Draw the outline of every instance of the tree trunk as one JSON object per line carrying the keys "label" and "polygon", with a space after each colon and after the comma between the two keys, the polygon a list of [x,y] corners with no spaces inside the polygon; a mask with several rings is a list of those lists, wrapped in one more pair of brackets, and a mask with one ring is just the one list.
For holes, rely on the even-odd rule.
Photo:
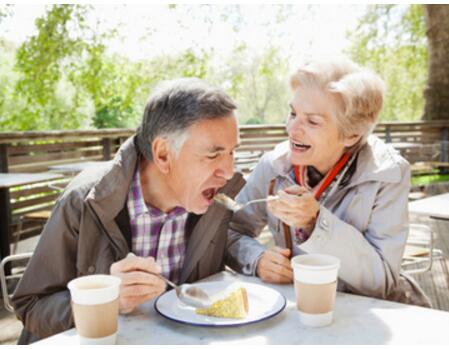
{"label": "tree trunk", "polygon": [[426,29],[426,34],[428,42],[428,81],[424,92],[425,102],[425,109],[423,119],[428,120],[436,120],[449,119],[449,5],[423,5]]}

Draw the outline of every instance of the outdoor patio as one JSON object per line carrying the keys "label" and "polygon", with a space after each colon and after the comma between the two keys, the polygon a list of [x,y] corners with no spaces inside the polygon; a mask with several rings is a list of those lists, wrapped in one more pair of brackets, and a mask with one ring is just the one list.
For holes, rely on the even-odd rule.
{"label": "outdoor patio", "polygon": [[[449,4],[138,4],[12,4],[0,5],[0,345],[15,345],[23,328],[8,301],[14,292],[30,304],[21,314],[34,334],[49,337],[38,344],[62,346],[83,343],[84,337],[96,343],[159,345],[279,344],[366,345],[449,344],[446,327],[449,321],[449,95]],[[285,283],[290,262],[284,251],[265,254],[258,265],[261,278],[221,270],[227,253],[235,256],[247,268],[256,262],[243,238],[226,251],[226,232],[231,215],[229,210],[242,213],[234,216],[235,229],[243,233],[262,220],[278,230],[274,239],[266,226],[257,240],[268,247],[280,245],[309,254],[292,260],[296,286]],[[178,285],[197,282],[210,295],[239,282],[242,322],[221,322],[209,317],[198,322],[194,308],[180,294]],[[336,266],[348,289],[379,295],[391,284],[390,269],[411,275],[429,296],[434,310],[341,292],[335,296]],[[81,275],[113,274],[92,279],[119,279],[111,296],[80,301],[69,282]],[[113,317],[102,310],[79,319],[76,306],[66,313],[70,287],[72,305],[113,304]],[[243,179],[257,171],[239,198],[239,209],[230,201],[217,205],[217,192],[234,197],[243,186]],[[142,224],[139,211],[129,205],[161,209],[161,224],[151,217]],[[289,156],[271,164],[272,156],[262,157],[283,142],[290,147]],[[155,299],[154,290],[165,286],[153,280],[154,275],[175,288]],[[298,197],[285,197],[280,190],[298,184]],[[410,288],[394,299],[417,300]],[[153,255],[161,270],[155,273],[152,262],[136,256]],[[322,268],[324,258],[310,255],[327,254],[333,268]],[[284,170],[292,170],[292,179],[277,175],[278,167]],[[354,142],[365,141],[364,131],[373,133],[360,150]],[[68,327],[75,316],[78,327],[50,335]],[[170,213],[174,206],[187,210],[178,216]],[[104,291],[103,283],[83,288]],[[266,287],[262,280],[280,280]],[[305,239],[315,223],[312,238]],[[319,202],[304,194],[303,187]],[[327,324],[319,330],[307,327]],[[185,78],[203,79],[207,84]],[[280,195],[273,202],[268,195]]]}

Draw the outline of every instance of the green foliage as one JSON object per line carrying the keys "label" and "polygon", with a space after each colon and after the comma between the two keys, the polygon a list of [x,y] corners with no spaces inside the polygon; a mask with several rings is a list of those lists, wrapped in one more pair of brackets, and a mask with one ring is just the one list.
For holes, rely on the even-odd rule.
{"label": "green foliage", "polygon": [[251,54],[248,47],[242,44],[235,47],[233,53],[219,71],[215,71],[211,80],[218,85],[222,85],[233,98],[237,101],[240,118],[240,123],[250,123],[254,124],[275,123],[284,122],[288,109],[289,89],[286,80],[289,68],[288,62],[277,47],[271,46],[266,47],[260,54]]}
{"label": "green foliage", "polygon": [[362,65],[369,67],[380,74],[386,82],[387,88],[386,100],[381,117],[382,121],[393,120],[405,121],[410,120],[416,120],[422,117],[424,102],[423,91],[427,77],[427,49],[425,33],[423,9],[422,5],[374,5],[368,7],[366,14],[361,18],[355,31],[349,34],[353,44],[349,52],[353,59]]}
{"label": "green foliage", "polygon": [[83,45],[82,41],[72,38],[69,31],[68,24],[71,20],[73,14],[77,19],[76,23],[83,24],[83,16],[79,11],[75,11],[80,7],[67,5],[53,6],[45,18],[37,18],[36,25],[39,35],[31,37],[29,41],[23,44],[17,52],[17,69],[23,74],[17,85],[17,92],[27,95],[41,105],[45,105],[46,101],[54,94],[55,87],[61,77],[61,66],[64,60],[77,53]]}
{"label": "green foliage", "polygon": [[[51,5],[43,16],[36,20],[37,33],[17,48],[0,37],[0,130],[30,130],[123,127],[136,127],[140,120],[145,103],[153,87],[161,80],[185,77],[199,77],[223,88],[235,99],[239,108],[240,124],[281,123],[287,114],[290,94],[286,79],[290,68],[288,63],[290,51],[282,50],[276,46],[277,34],[269,32],[266,46],[257,51],[243,43],[236,42],[231,54],[227,57],[217,55],[213,49],[206,49],[195,46],[182,52],[154,57],[150,60],[133,61],[107,50],[108,40],[116,36],[120,28],[102,31],[87,20],[91,7],[83,5]],[[386,102],[382,116],[382,120],[413,120],[421,117],[424,101],[422,93],[427,74],[427,55],[422,5],[377,5],[370,6],[357,27],[349,36],[353,43],[349,53],[357,62],[378,72],[386,81],[388,88]],[[231,23],[235,33],[240,32],[244,18],[238,6],[228,6],[224,12],[216,7],[210,6],[197,18],[209,31],[214,24],[213,19]],[[276,22],[287,21],[292,12],[290,7],[284,5],[276,14]],[[0,5],[0,21],[11,12],[9,8]],[[170,11],[190,11],[183,5],[169,5]]]}
{"label": "green foliage", "polygon": [[37,33],[16,50],[0,40],[2,50],[8,51],[0,57],[0,81],[6,82],[0,86],[1,95],[0,104],[0,126],[5,130],[31,130],[77,128],[135,127],[139,121],[148,95],[156,83],[161,80],[192,76],[202,78],[207,78],[209,71],[210,52],[188,50],[178,55],[158,57],[150,61],[132,62],[127,58],[107,52],[105,41],[118,33],[113,29],[108,32],[95,31],[86,24],[86,14],[90,11],[89,7],[78,5],[54,5],[49,8],[45,15],[36,20]]}
{"label": "green foliage", "polygon": [[[0,56],[0,81],[6,82],[0,86],[0,125],[3,130],[33,130],[78,128],[137,127],[146,101],[153,87],[161,80],[189,77],[203,78],[216,85],[222,86],[237,102],[242,123],[259,123],[282,122],[287,111],[289,90],[284,80],[288,71],[287,59],[276,46],[270,45],[257,53],[243,44],[237,45],[229,57],[217,57],[213,50],[194,47],[173,55],[161,55],[148,60],[135,62],[107,51],[107,40],[117,34],[118,29],[114,28],[108,32],[102,32],[89,26],[86,17],[90,10],[89,6],[75,5],[54,5],[48,7],[46,13],[36,20],[37,35],[30,37],[20,48],[8,47],[6,55]],[[213,16],[231,22],[236,32],[240,30],[241,13],[238,6],[230,6],[225,14],[217,12]],[[210,28],[209,17],[201,13],[200,19]],[[286,16],[278,12],[278,22]],[[171,11],[177,11],[179,6],[170,6]],[[182,12],[189,9],[181,7]]]}
{"label": "green foliage", "polygon": [[421,175],[413,176],[411,179],[411,183],[413,186],[420,185],[427,185],[435,183],[444,182],[449,182],[449,175],[445,174],[442,175],[438,174],[432,174],[430,175]]}
{"label": "green foliage", "polygon": [[83,125],[83,114],[79,113],[78,106],[73,97],[74,89],[65,78],[65,70],[70,69],[71,62],[81,55],[86,45],[82,37],[76,37],[74,33],[82,33],[85,28],[84,18],[87,8],[79,5],[53,5],[43,17],[37,19],[35,23],[39,33],[32,37],[17,49],[15,67],[18,74],[18,79],[15,85],[15,93],[12,97],[16,106],[10,114],[9,118],[18,130],[34,130],[54,128],[77,128]]}

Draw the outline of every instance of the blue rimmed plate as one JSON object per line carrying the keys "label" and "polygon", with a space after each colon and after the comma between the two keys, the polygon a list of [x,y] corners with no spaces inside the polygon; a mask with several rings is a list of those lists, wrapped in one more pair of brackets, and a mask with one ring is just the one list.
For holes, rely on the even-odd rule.
{"label": "blue rimmed plate", "polygon": [[[281,312],[286,306],[286,298],[277,291],[265,286],[249,283],[240,282],[240,285],[246,288],[248,296],[249,310],[247,317],[244,319],[229,319],[212,317],[196,314],[194,308],[186,305],[179,301],[174,290],[170,290],[157,298],[154,304],[155,310],[165,318],[181,323],[198,326],[213,327],[226,327],[239,326],[259,322],[273,317]],[[210,295],[214,294],[225,289],[231,283],[224,281],[218,281],[216,282],[206,282],[194,284],[200,287]]]}

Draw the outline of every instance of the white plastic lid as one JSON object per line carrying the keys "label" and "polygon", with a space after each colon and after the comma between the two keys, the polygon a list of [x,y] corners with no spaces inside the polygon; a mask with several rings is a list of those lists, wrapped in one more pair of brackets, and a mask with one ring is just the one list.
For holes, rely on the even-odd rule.
{"label": "white plastic lid", "polygon": [[291,260],[291,265],[294,271],[295,280],[305,283],[314,284],[324,284],[334,282],[338,276],[338,270],[340,266],[340,260],[336,257],[330,255],[320,254],[308,254],[296,256]]}
{"label": "white plastic lid", "polygon": [[102,304],[110,302],[119,297],[119,287],[121,283],[121,279],[115,276],[100,274],[85,276],[74,279],[68,283],[67,287],[69,288],[73,302],[77,304],[88,305]]}

